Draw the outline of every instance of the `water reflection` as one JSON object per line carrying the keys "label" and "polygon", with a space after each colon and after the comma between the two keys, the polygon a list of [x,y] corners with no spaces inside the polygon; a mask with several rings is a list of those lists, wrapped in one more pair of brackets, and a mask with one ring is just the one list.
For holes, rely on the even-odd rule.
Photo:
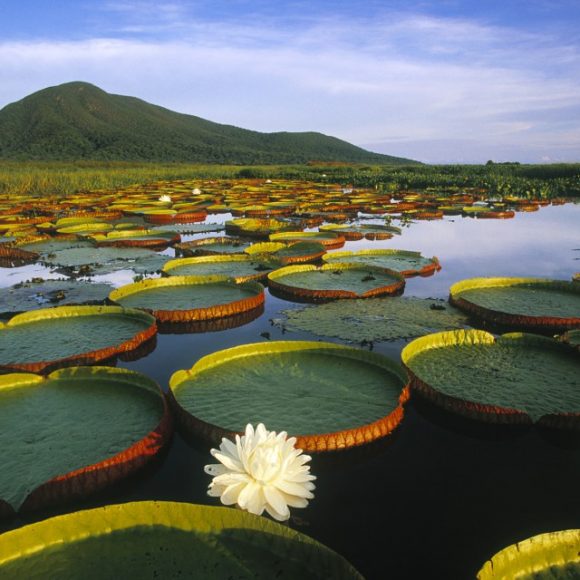
{"label": "water reflection", "polygon": [[[298,511],[291,525],[330,546],[351,561],[368,578],[384,578],[386,565],[395,578],[472,578],[485,559],[504,546],[538,533],[579,526],[580,448],[569,439],[535,428],[484,431],[464,423],[447,421],[438,410],[411,401],[396,436],[386,444],[352,452],[355,460],[313,460],[313,470],[318,477],[316,496],[307,509]],[[439,258],[443,270],[428,278],[407,278],[404,296],[447,298],[450,285],[462,279],[479,276],[536,276],[569,280],[580,268],[580,205],[569,204],[516,215],[512,220],[500,220],[453,217],[435,221],[416,221],[391,240],[347,242],[344,250],[391,248],[410,250]],[[188,369],[202,356],[241,344],[271,340],[321,339],[308,333],[286,332],[269,322],[283,310],[303,306],[276,298],[267,292],[264,313],[240,327],[197,333],[157,335],[155,350],[137,361],[119,361],[117,365],[146,373],[167,390],[169,377],[178,369]],[[139,479],[107,496],[70,506],[70,510],[94,505],[143,499],[168,499],[217,505],[206,493],[208,481],[202,467],[211,460],[207,447],[191,447],[177,434],[165,460],[147,478]],[[38,265],[12,269],[0,269],[1,288],[35,276],[58,277]],[[397,361],[405,341],[374,343],[373,349]],[[92,278],[119,285],[133,281],[131,271]],[[232,216],[209,216],[207,222],[225,221]],[[21,525],[21,520],[5,524],[5,528]],[[385,223],[382,219],[372,218],[364,223]],[[186,240],[213,235],[187,236]]]}

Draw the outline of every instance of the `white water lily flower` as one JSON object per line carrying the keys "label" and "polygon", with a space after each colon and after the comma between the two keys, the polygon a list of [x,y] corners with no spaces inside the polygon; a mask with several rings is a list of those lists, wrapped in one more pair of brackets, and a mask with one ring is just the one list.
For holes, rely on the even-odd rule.
{"label": "white water lily flower", "polygon": [[296,437],[287,438],[287,432],[268,431],[261,422],[255,430],[251,424],[247,425],[243,436],[236,435],[235,443],[223,437],[219,449],[211,449],[211,454],[221,463],[205,465],[205,472],[214,476],[208,490],[208,495],[220,498],[224,505],[234,505],[260,516],[265,511],[278,521],[288,520],[290,514],[289,507],[304,508],[313,497],[312,491],[316,486],[311,482],[317,478],[310,474],[310,466],[305,464],[312,458],[303,454],[301,449],[295,448]]}
{"label": "white water lily flower", "polygon": [[163,195],[161,195],[158,199],[158,201],[163,202],[171,202],[172,200],[170,196],[165,194]]}

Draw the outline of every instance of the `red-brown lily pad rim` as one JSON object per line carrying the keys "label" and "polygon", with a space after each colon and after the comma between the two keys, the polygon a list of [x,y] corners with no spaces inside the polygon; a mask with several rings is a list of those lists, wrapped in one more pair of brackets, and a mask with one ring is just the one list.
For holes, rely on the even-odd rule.
{"label": "red-brown lily pad rim", "polygon": [[[245,282],[252,280],[261,281],[266,279],[269,272],[277,267],[273,264],[267,264],[263,261],[261,262],[259,256],[246,254],[243,254],[230,254],[220,255],[198,256],[182,258],[178,258],[170,260],[163,265],[162,273],[167,276],[173,276],[172,271],[184,266],[193,266],[201,264],[222,264],[225,266],[224,270],[227,269],[227,265],[233,263],[253,263],[270,267],[261,271],[257,271],[253,274],[249,274],[234,276],[229,276],[238,283]],[[224,273],[225,277],[229,275]]]}
{"label": "red-brown lily pad rim", "polygon": [[[405,285],[405,278],[398,272],[385,268],[381,268],[353,263],[342,262],[334,264],[326,264],[320,267],[313,265],[295,265],[283,267],[268,274],[268,284],[271,290],[285,296],[314,301],[324,300],[368,298],[379,296],[398,295],[403,292]],[[360,294],[350,290],[316,289],[287,285],[283,281],[284,277],[292,274],[304,272],[333,271],[338,270],[359,270],[367,274],[375,272],[381,274],[386,274],[395,279],[394,283],[370,289]]]}
{"label": "red-brown lily pad rim", "polygon": [[[19,509],[19,513],[29,512],[86,497],[112,485],[136,472],[157,457],[169,441],[173,432],[173,419],[165,396],[158,384],[148,377],[138,372],[121,368],[92,366],[88,367],[80,366],[57,370],[46,376],[24,373],[17,373],[0,376],[0,390],[4,387],[19,387],[61,379],[87,381],[97,378],[101,380],[110,377],[133,388],[144,389],[158,396],[162,409],[162,417],[148,434],[117,454],[90,465],[54,477],[32,490]],[[0,518],[12,516],[15,512],[12,506],[0,498]]]}
{"label": "red-brown lily pad rim", "polygon": [[64,306],[34,310],[13,316],[7,323],[0,323],[0,330],[60,318],[85,317],[109,315],[122,316],[141,322],[144,328],[129,339],[115,345],[88,351],[60,359],[27,363],[9,363],[0,367],[8,370],[38,373],[47,372],[63,367],[94,364],[134,350],[157,334],[157,325],[154,317],[140,309],[125,308],[118,306]]}
{"label": "red-brown lily pad rim", "polygon": [[[336,259],[345,258],[345,262],[349,257],[362,256],[399,255],[411,258],[423,258],[420,252],[406,250],[392,249],[362,249],[364,250],[353,251],[333,252],[328,254],[323,257],[323,261],[327,263],[335,263]],[[429,276],[442,269],[440,263],[436,256],[427,259],[432,263],[426,264],[421,269],[411,269],[400,271],[400,274],[406,278],[418,275],[424,277]]]}
{"label": "red-brown lily pad rim", "polygon": [[214,275],[212,276],[175,276],[143,280],[117,288],[109,294],[109,300],[115,302],[129,296],[155,288],[163,288],[181,286],[194,286],[213,284],[221,284],[229,286],[237,286],[249,291],[252,295],[248,297],[222,304],[181,310],[163,309],[156,310],[144,308],[142,310],[149,312],[160,322],[173,322],[180,323],[196,321],[211,320],[231,316],[256,309],[263,305],[265,298],[263,286],[254,280],[238,284],[226,275]]}
{"label": "red-brown lily pad rim", "polygon": [[386,357],[368,351],[333,343],[314,341],[274,341],[243,345],[219,351],[199,359],[191,369],[177,371],[170,379],[170,388],[167,395],[179,428],[187,435],[200,438],[215,445],[223,438],[234,439],[235,435],[244,433],[228,430],[198,418],[182,407],[176,399],[174,392],[181,382],[192,377],[197,373],[236,358],[252,356],[258,354],[274,354],[293,351],[313,351],[333,353],[339,356],[355,358],[383,368],[401,380],[401,391],[396,408],[380,419],[368,424],[333,432],[317,434],[296,435],[296,447],[312,453],[341,451],[350,448],[366,444],[393,433],[404,418],[404,406],[411,396],[406,372],[398,365]]}
{"label": "red-brown lily pad rim", "polygon": [[[484,423],[512,425],[534,425],[532,417],[523,410],[502,406],[476,402],[443,393],[421,379],[413,372],[410,362],[414,356],[429,349],[449,347],[458,344],[494,344],[498,339],[492,334],[486,331],[470,329],[441,332],[430,334],[411,341],[402,351],[401,360],[410,377],[410,388],[439,406],[453,413]],[[556,349],[573,354],[573,348],[550,338],[538,335],[522,333],[508,333],[501,336],[498,340],[516,340],[521,343],[543,348]],[[580,430],[580,412],[563,412],[543,415],[535,424],[556,429]]]}
{"label": "red-brown lily pad rim", "polygon": [[576,295],[580,298],[580,285],[570,281],[538,278],[512,278],[508,277],[486,278],[481,277],[463,280],[452,285],[450,289],[449,302],[461,310],[493,324],[512,327],[523,330],[534,331],[551,331],[558,332],[580,327],[580,316],[571,317],[537,316],[509,313],[496,310],[479,305],[460,295],[463,292],[475,289],[520,287],[530,287],[534,288],[569,292]]}
{"label": "red-brown lily pad rim", "polygon": [[[229,255],[244,254],[246,249],[252,242],[239,238],[223,236],[212,236],[195,240],[179,243],[174,246],[176,253],[187,257],[210,255]],[[221,252],[218,250],[211,249],[211,245],[223,245],[232,245],[232,247],[240,247],[240,251],[228,252]]]}

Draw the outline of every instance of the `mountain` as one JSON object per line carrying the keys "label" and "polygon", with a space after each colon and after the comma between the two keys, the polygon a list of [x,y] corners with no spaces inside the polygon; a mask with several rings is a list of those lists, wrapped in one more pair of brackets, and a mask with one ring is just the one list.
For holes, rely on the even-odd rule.
{"label": "mountain", "polygon": [[0,158],[24,160],[76,160],[80,159],[239,164],[268,164],[303,163],[312,160],[354,162],[374,164],[393,164],[414,163],[410,160],[369,152],[339,139],[314,132],[291,133],[287,132],[263,133],[215,123],[195,116],[178,113],[133,97],[110,94],[95,86],[84,82],[71,82],[36,92],[0,110]]}

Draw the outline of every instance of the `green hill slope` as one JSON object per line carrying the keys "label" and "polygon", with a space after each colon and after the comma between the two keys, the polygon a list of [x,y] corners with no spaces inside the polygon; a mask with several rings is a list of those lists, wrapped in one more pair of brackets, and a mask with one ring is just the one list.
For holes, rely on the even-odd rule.
{"label": "green hill slope", "polygon": [[177,113],[132,97],[110,94],[89,83],[73,82],[38,91],[0,110],[0,158],[30,160],[74,160],[78,159],[148,161],[174,161],[198,163],[238,163],[243,164],[266,163],[303,163],[311,160],[393,164],[413,163],[411,160],[372,153],[336,138],[313,132],[295,133],[263,133],[215,123],[195,116]]}

